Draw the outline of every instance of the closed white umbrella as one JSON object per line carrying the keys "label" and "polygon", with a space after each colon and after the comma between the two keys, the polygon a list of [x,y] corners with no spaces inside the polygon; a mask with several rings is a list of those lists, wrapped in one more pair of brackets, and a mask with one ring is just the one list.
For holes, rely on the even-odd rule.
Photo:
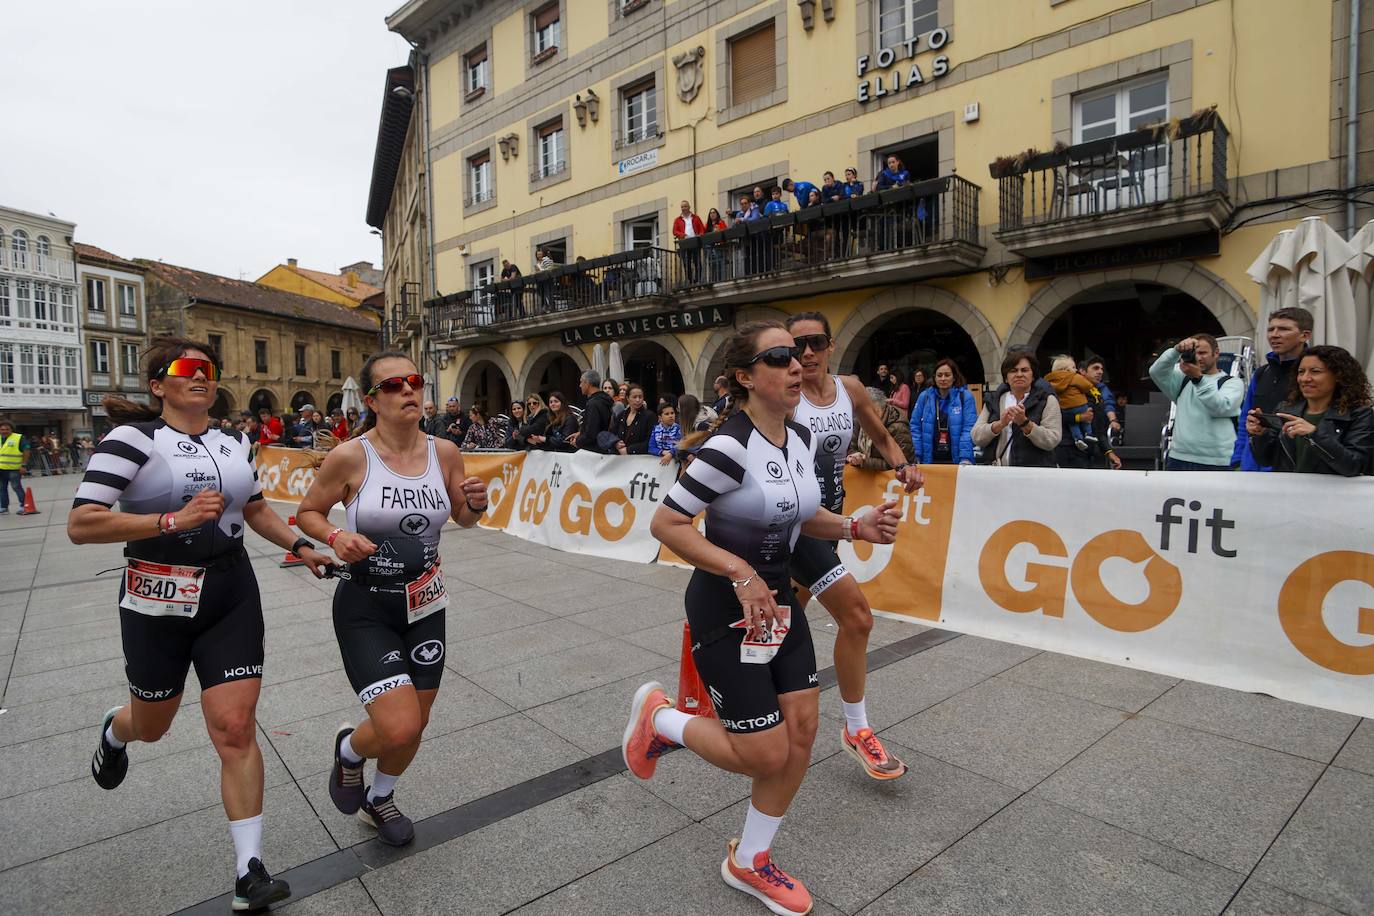
{"label": "closed white umbrella", "polygon": [[1355,249],[1355,254],[1348,266],[1353,275],[1353,291],[1355,307],[1356,339],[1354,354],[1365,368],[1367,374],[1374,375],[1374,219],[1362,227],[1350,241],[1351,247]]}
{"label": "closed white umbrella", "polygon": [[350,409],[357,409],[360,413],[363,407],[357,381],[351,376],[347,378],[342,387],[342,401],[341,406],[345,413]]}
{"label": "closed white umbrella", "polygon": [[614,379],[618,382],[625,382],[625,372],[623,358],[620,346],[618,342],[612,342],[609,346],[609,377]]}
{"label": "closed white umbrella", "polygon": [[1266,333],[1268,315],[1279,308],[1296,304],[1297,298],[1296,278],[1287,265],[1292,263],[1291,253],[1286,253],[1292,246],[1293,230],[1286,229],[1279,232],[1269,243],[1247,270],[1248,275],[1261,287],[1261,303],[1257,318],[1253,351],[1257,362],[1263,364],[1263,354],[1268,352]]}
{"label": "closed white umbrella", "polygon": [[592,367],[602,379],[606,378],[607,361],[605,351],[601,344],[594,344],[592,363]]}
{"label": "closed white umbrella", "polygon": [[1293,243],[1295,261],[1292,269],[1297,281],[1297,305],[1311,311],[1314,317],[1313,344],[1332,344],[1351,349],[1356,345],[1354,294],[1347,266],[1354,258],[1356,251],[1332,229],[1321,216],[1302,219],[1294,232]]}

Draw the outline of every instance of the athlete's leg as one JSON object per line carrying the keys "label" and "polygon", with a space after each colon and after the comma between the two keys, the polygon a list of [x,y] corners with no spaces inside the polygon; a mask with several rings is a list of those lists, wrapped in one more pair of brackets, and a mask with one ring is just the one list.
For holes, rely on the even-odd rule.
{"label": "athlete's leg", "polygon": [[811,688],[779,695],[778,700],[783,716],[783,727],[772,730],[783,733],[779,736],[786,749],[786,757],[782,765],[768,775],[754,778],[751,795],[753,805],[762,812],[774,817],[781,817],[787,810],[802,782],[810,763],[811,753],[818,728],[819,688]]}
{"label": "athlete's leg", "polygon": [[841,700],[847,703],[859,703],[865,699],[866,659],[870,635],[873,627],[873,615],[866,598],[852,574],[846,574],[823,590],[817,597],[837,623],[838,631],[834,651],[834,663]]}
{"label": "athlete's leg", "polygon": [[251,677],[227,682],[205,689],[200,697],[207,730],[221,761],[221,791],[225,810],[231,821],[258,816],[262,811],[264,775],[263,761],[256,735],[255,710],[261,687],[261,678]]}
{"label": "athlete's leg", "polygon": [[[375,698],[366,707],[368,717],[354,731],[349,739],[353,752],[360,757],[376,759],[383,770],[394,775],[400,775],[413,757],[419,742],[425,717],[418,693],[411,684],[405,684],[386,691]],[[391,768],[399,765],[400,770]]]}
{"label": "athlete's leg", "polygon": [[167,733],[179,709],[181,693],[168,699],[157,701],[147,701],[131,696],[129,703],[119,709],[111,721],[110,728],[115,738],[124,743],[133,741],[146,742],[156,742]]}

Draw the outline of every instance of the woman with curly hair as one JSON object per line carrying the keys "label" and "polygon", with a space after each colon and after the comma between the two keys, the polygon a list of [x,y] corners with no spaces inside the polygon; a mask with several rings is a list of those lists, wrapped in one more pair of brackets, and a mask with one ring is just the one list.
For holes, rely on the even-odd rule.
{"label": "woman with curly hair", "polygon": [[1350,477],[1374,473],[1370,458],[1374,455],[1374,419],[1370,383],[1358,361],[1347,351],[1339,346],[1321,345],[1312,347],[1303,354],[1296,375],[1296,387],[1274,415],[1266,415],[1259,407],[1250,411],[1245,421],[1253,453],[1261,465],[1271,465],[1274,471],[1333,474]]}

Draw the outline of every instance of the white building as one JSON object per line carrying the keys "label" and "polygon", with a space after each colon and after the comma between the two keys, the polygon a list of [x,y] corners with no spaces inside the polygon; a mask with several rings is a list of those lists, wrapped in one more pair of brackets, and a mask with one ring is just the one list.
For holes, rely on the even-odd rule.
{"label": "white building", "polygon": [[85,356],[84,399],[90,415],[89,425],[96,436],[108,431],[111,425],[101,401],[109,395],[145,403],[149,400],[140,360],[147,347],[147,321],[143,266],[100,248],[77,242],[75,246],[79,287],[83,304],[81,321]]}
{"label": "white building", "polygon": [[74,432],[85,427],[81,394],[82,372],[73,243],[74,223],[0,206],[0,414],[13,422],[18,431],[36,436],[47,432],[68,441]]}

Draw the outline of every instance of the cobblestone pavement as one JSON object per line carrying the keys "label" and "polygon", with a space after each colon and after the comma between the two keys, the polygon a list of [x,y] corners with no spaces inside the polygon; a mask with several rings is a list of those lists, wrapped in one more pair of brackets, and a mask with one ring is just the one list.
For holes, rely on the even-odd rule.
{"label": "cobblestone pavement", "polygon": [[[1354,716],[881,619],[873,633],[869,701],[875,729],[912,768],[900,781],[874,783],[839,749],[839,698],[825,689],[813,766],[775,845],[776,858],[814,891],[817,913],[912,914],[1313,914],[1374,913],[1374,724]],[[330,618],[331,583],[316,583],[304,569],[278,569],[279,550],[250,534],[249,547],[266,607],[268,657],[257,724],[266,764],[266,860],[296,891],[285,913],[759,914],[760,904],[723,886],[717,871],[726,840],[738,831],[748,799],[745,779],[713,770],[689,753],[670,754],[647,785],[625,774],[617,746],[633,687],[652,677],[675,685],[686,571],[563,554],[498,533],[452,529],[441,546],[451,591],[445,682],[424,744],[396,797],[418,822],[415,846],[391,851],[328,802],[325,777],[334,728],[361,713],[341,669]],[[96,573],[120,565],[120,545],[73,547],[63,529],[75,477],[32,479],[41,515],[0,517],[0,671],[4,676],[0,737],[0,899],[4,912],[42,914],[227,912],[233,856],[219,797],[217,760],[204,731],[193,676],[172,732],[158,744],[133,746],[127,782],[113,793],[98,789],[88,772],[97,723],[125,695],[113,576]],[[821,608],[809,611],[821,665],[828,665],[835,631]]]}

